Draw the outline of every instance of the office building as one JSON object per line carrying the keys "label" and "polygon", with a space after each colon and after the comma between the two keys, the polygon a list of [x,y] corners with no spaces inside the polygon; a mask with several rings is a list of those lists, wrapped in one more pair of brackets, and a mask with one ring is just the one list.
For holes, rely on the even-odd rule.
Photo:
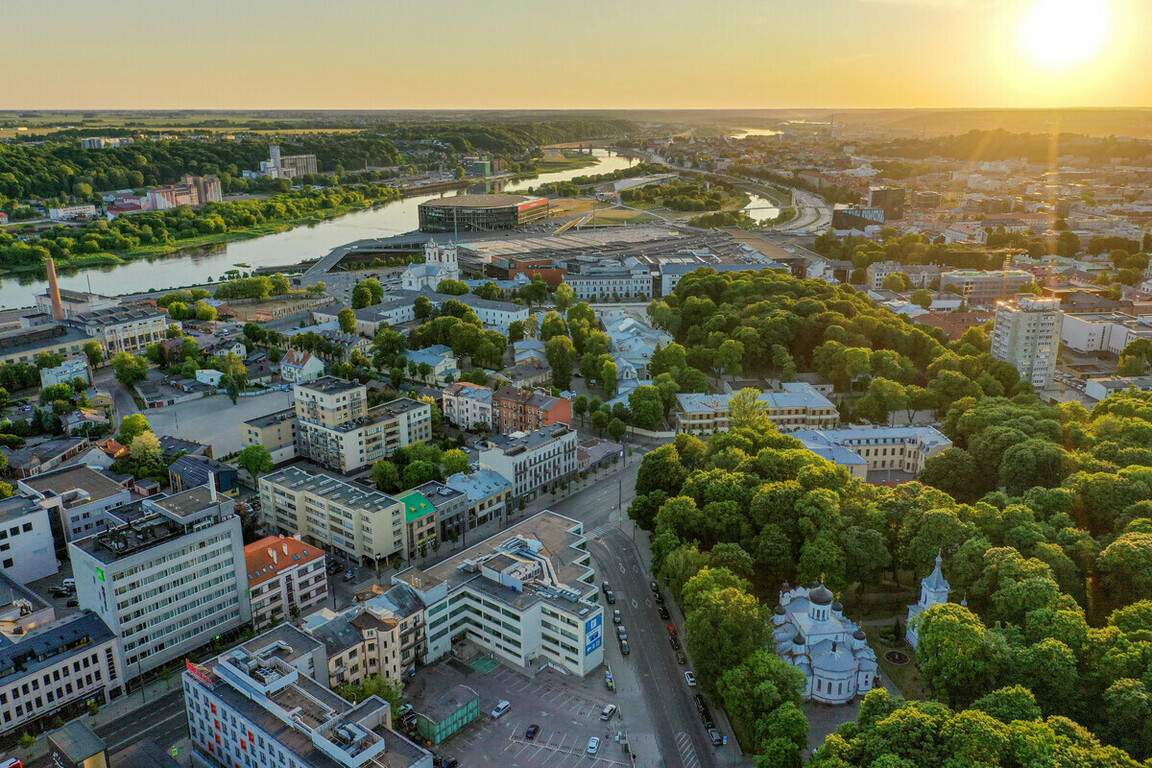
{"label": "office building", "polygon": [[123,351],[140,355],[150,345],[164,340],[170,320],[167,314],[153,307],[140,306],[105,308],[71,316],[66,322],[82,331],[89,337],[102,342],[108,359]]}
{"label": "office building", "polygon": [[884,220],[888,222],[903,219],[904,215],[906,190],[903,188],[884,186],[869,188],[868,208],[881,208],[884,212]]}
{"label": "office building", "polygon": [[58,564],[49,511],[35,500],[18,495],[0,500],[0,574],[19,584],[27,584],[58,573]]}
{"label": "office building", "polygon": [[577,470],[577,432],[565,424],[558,424],[517,436],[495,435],[488,439],[480,450],[479,463],[481,468],[491,470],[505,477],[513,484],[513,497],[529,499],[534,498],[556,484],[571,477]]}
{"label": "office building", "polygon": [[1152,339],[1152,324],[1146,316],[1137,316],[1116,311],[1076,312],[1064,310],[1061,326],[1061,342],[1068,348],[1081,354],[1090,354],[1105,352],[1118,356],[1128,344],[1140,338]]}
{"label": "office building", "polygon": [[559,423],[572,424],[572,402],[567,398],[552,396],[542,389],[526,390],[504,385],[496,390],[492,397],[494,424],[492,429],[505,434],[517,432],[529,432]]}
{"label": "office building", "polygon": [[488,429],[494,429],[493,408],[493,389],[468,382],[457,382],[444,389],[441,396],[442,412],[445,419],[465,430],[471,430],[478,424],[487,425]]}
{"label": "office building", "polygon": [[425,607],[428,661],[448,655],[455,643],[465,639],[516,667],[534,671],[551,664],[569,673],[585,676],[603,663],[603,610],[595,598],[597,589],[581,522],[545,510],[425,570],[411,568],[400,572],[392,580],[410,587]]}
{"label": "office building", "polygon": [[56,550],[65,551],[68,542],[94,535],[105,530],[107,512],[131,502],[131,493],[126,487],[90,467],[81,465],[65,467],[36,475],[19,481],[17,486],[20,493],[34,499],[50,513],[52,530]]}
{"label": "office building", "polygon": [[1030,382],[1039,391],[1052,386],[1059,353],[1062,323],[1064,316],[1056,299],[1019,297],[1014,301],[998,303],[991,341],[991,353],[994,358],[1010,363],[1020,372],[1021,377]]}
{"label": "office building", "polygon": [[934,427],[905,427],[886,427],[804,430],[792,432],[791,436],[801,441],[806,449],[849,469],[854,477],[867,480],[871,474],[880,471],[898,471],[918,476],[926,461],[952,446],[952,441]]}
{"label": "office building", "polygon": [[[959,292],[970,306],[989,306],[998,300],[1005,299],[1015,295],[1025,286],[1035,281],[1033,275],[1027,272],[1014,270],[1002,271],[955,270],[940,273],[940,290],[946,292]],[[956,290],[949,291],[949,286]]]}
{"label": "office building", "polygon": [[648,299],[653,296],[653,275],[651,267],[644,265],[636,257],[612,258],[601,258],[585,256],[566,261],[567,273],[563,279],[574,291],[579,300],[595,300],[600,298],[617,296]]}
{"label": "office building", "polygon": [[375,695],[353,705],[299,668],[317,665],[317,651],[302,654],[291,639],[279,639],[274,631],[228,651],[202,666],[189,663],[182,677],[189,732],[199,764],[219,768],[282,766],[289,768],[432,768],[433,755],[391,729],[392,715],[389,703]]}
{"label": "office building", "polygon": [[368,409],[366,389],[363,385],[328,376],[313,381],[297,384],[294,389],[297,419],[296,430],[296,450],[298,455],[340,472],[347,473],[360,469],[388,456],[397,449],[413,443],[427,441],[431,436],[431,409],[428,403],[402,398]]}
{"label": "office building", "polygon": [[329,476],[309,473],[296,467],[289,467],[259,477],[260,495],[265,523],[271,529],[285,535],[301,535],[305,542],[323,547],[330,555],[338,553],[351,562],[376,564],[403,554],[405,537],[405,507],[399,500],[388,495]]}
{"label": "office building", "polygon": [[296,457],[297,418],[295,407],[272,413],[244,422],[244,445],[259,445],[264,447],[271,453],[274,464],[279,464]]}
{"label": "office building", "polygon": [[512,485],[510,481],[492,470],[482,469],[468,474],[458,473],[447,478],[446,485],[463,493],[467,499],[467,517],[470,529],[503,515],[512,493]]}
{"label": "office building", "polygon": [[245,546],[244,552],[253,627],[257,632],[279,622],[289,621],[306,614],[326,601],[329,595],[325,551],[314,544],[307,544],[296,538],[281,535],[266,537]]}
{"label": "office building", "polygon": [[109,524],[105,532],[70,543],[69,549],[80,607],[94,611],[121,640],[124,659],[130,674],[139,675],[182,657],[220,635],[250,622],[240,516],[234,514],[234,501],[209,486],[166,496],[147,498],[109,513]]}
{"label": "office building", "polygon": [[[799,382],[783,383],[783,392],[763,392],[757,400],[763,404],[765,415],[782,431],[801,429],[823,429],[836,427],[839,422],[839,414],[835,405],[810,384]],[[678,394],[672,415],[678,431],[703,436],[728,430],[729,403],[733,394]]]}
{"label": "office building", "polygon": [[487,231],[514,228],[547,217],[550,203],[546,198],[537,198],[511,194],[480,194],[438,198],[418,205],[419,227],[422,232],[444,232]]}

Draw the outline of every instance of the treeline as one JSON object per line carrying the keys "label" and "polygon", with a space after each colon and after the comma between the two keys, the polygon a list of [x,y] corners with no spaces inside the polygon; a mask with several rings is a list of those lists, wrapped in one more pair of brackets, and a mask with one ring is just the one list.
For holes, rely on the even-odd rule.
{"label": "treeline", "polygon": [[1013,133],[1001,129],[989,130],[974,130],[965,134],[930,138],[906,138],[890,140],[872,147],[866,153],[913,159],[940,157],[968,161],[1014,160],[1024,158],[1033,163],[1048,163],[1054,149],[1058,155],[1076,155],[1103,162],[1115,158],[1140,159],[1149,154],[1145,142],[1133,139],[1119,139],[1113,136],[1102,138],[1090,138],[1082,135],[1063,133],[1053,136],[1049,134]]}
{"label": "treeline", "polygon": [[399,199],[402,194],[395,189],[372,185],[317,190],[311,189],[292,191],[263,200],[242,200],[209,204],[196,209],[185,206],[165,211],[153,211],[119,217],[113,221],[96,221],[79,228],[59,226],[26,240],[20,240],[13,234],[0,231],[0,267],[16,267],[38,265],[50,256],[62,262],[103,253],[122,254],[140,246],[178,246],[182,241],[213,234],[223,234],[261,225],[291,221],[311,214],[322,213],[346,206],[369,205]]}
{"label": "treeline", "polygon": [[530,194],[545,196],[574,197],[581,194],[592,185],[608,181],[612,181],[649,175],[665,174],[669,172],[666,166],[656,163],[640,163],[631,167],[611,172],[578,176],[569,181],[559,182],[549,182],[528,190]]}
{"label": "treeline", "polygon": [[676,179],[667,184],[650,185],[622,191],[620,197],[623,203],[658,205],[677,211],[718,211],[735,199],[720,186],[701,183],[686,182],[680,179]]}
{"label": "treeline", "polygon": [[433,140],[445,143],[456,153],[465,153],[478,150],[500,155],[512,155],[525,152],[531,147],[590,139],[625,136],[636,128],[631,121],[618,119],[559,119],[543,121],[523,122],[436,123],[412,125],[391,123],[380,130],[394,140],[424,141]]}

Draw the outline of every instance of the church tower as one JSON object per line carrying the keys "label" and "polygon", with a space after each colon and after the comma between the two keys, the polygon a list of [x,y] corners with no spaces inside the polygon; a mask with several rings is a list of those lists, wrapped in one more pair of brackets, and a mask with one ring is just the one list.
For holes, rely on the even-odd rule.
{"label": "church tower", "polygon": [[917,620],[922,613],[935,605],[949,602],[950,584],[942,575],[942,555],[938,552],[935,561],[935,566],[932,572],[922,580],[920,599],[917,604],[909,606],[905,639],[912,648],[916,649],[918,645],[918,629],[915,625]]}

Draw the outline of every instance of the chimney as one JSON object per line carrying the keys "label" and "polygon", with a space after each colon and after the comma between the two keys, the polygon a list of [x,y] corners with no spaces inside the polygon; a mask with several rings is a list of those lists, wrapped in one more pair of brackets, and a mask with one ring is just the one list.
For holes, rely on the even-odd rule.
{"label": "chimney", "polygon": [[208,484],[210,492],[210,499],[214,505],[217,501],[217,491],[215,481],[215,473],[210,470],[208,474]]}
{"label": "chimney", "polygon": [[59,321],[63,321],[65,317],[53,258],[49,257],[46,261],[45,266],[52,308],[52,315],[54,320]]}
{"label": "chimney", "polygon": [[289,552],[289,548],[287,543],[285,543],[281,546],[283,546],[283,551],[286,557],[290,554]]}
{"label": "chimney", "polygon": [[278,556],[276,551],[272,548],[268,548],[267,551],[269,555],[273,561],[274,565],[278,563]]}

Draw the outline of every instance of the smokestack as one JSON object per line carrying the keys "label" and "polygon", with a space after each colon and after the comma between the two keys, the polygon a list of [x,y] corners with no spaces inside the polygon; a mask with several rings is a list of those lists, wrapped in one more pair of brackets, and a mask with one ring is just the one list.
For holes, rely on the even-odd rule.
{"label": "smokestack", "polygon": [[49,257],[46,261],[46,270],[52,309],[53,319],[57,321],[63,321],[65,317],[53,258]]}

